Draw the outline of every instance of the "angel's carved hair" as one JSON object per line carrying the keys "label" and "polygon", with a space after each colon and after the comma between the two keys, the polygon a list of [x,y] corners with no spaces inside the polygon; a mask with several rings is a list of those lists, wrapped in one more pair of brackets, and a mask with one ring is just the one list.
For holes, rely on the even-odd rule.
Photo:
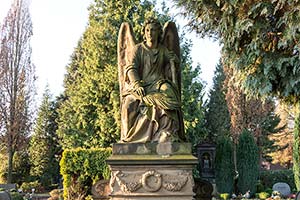
{"label": "angel's carved hair", "polygon": [[142,31],[143,39],[146,40],[145,33],[146,26],[150,24],[153,24],[158,28],[159,32],[158,38],[158,42],[161,42],[163,31],[161,23],[156,19],[151,17],[147,19],[146,19],[143,26]]}

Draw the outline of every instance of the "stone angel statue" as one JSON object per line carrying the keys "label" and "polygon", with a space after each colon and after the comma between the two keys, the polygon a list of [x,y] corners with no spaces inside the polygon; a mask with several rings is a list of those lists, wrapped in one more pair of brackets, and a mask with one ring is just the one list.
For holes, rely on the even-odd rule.
{"label": "stone angel statue", "polygon": [[181,141],[185,139],[180,97],[181,89],[180,55],[179,40],[177,29],[174,22],[167,22],[163,28],[157,19],[149,18],[145,22],[142,30],[144,41],[137,44],[131,25],[128,23],[122,23],[119,33],[118,40],[118,63],[121,103],[121,142],[128,143],[163,142]]}

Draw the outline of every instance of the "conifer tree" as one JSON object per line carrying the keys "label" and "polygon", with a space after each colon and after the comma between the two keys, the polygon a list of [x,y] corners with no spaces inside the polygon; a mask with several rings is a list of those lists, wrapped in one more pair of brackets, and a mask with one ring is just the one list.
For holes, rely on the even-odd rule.
{"label": "conifer tree", "polygon": [[217,140],[216,153],[215,163],[216,167],[215,169],[216,175],[216,181],[217,191],[220,193],[227,193],[231,194],[233,192],[234,180],[234,172],[233,151],[233,143],[229,137],[225,135],[221,135]]}
{"label": "conifer tree", "polygon": [[209,134],[213,138],[217,138],[215,137],[225,135],[229,136],[230,134],[230,117],[225,97],[226,91],[224,87],[225,73],[224,75],[223,67],[221,63],[219,63],[216,67],[216,69],[214,73],[213,84],[213,88],[210,90],[209,95],[209,101],[207,105],[207,109],[205,117],[206,121],[206,125],[209,132]]}
{"label": "conifer tree", "polygon": [[256,190],[256,184],[258,179],[259,173],[259,159],[258,148],[254,140],[254,138],[251,132],[247,130],[244,130],[239,137],[237,148],[237,167],[238,173],[239,175],[237,184],[239,192],[243,194],[245,194],[249,189],[251,194],[255,194]]}
{"label": "conifer tree", "polygon": [[235,70],[235,75],[238,79],[237,84],[243,87],[246,93],[251,95],[258,96],[274,95],[291,103],[296,103],[299,99],[300,90],[298,78],[300,74],[298,69],[300,64],[299,57],[299,40],[300,36],[298,32],[300,28],[299,21],[300,17],[299,12],[300,1],[296,1],[282,0],[250,1],[240,1],[236,0],[232,1],[220,0],[203,1],[183,0],[175,0],[179,5],[185,8],[184,12],[190,20],[190,24],[192,28],[197,30],[200,35],[207,36],[217,37],[223,45],[222,49],[223,55],[223,64]]}
{"label": "conifer tree", "polygon": [[29,158],[31,166],[30,171],[30,175],[40,182],[45,188],[54,183],[58,183],[59,175],[59,165],[57,157],[61,151],[58,143],[58,139],[56,133],[57,128],[57,124],[55,121],[57,117],[56,108],[56,102],[53,101],[49,90],[46,88],[45,93],[44,91],[42,102],[39,108],[36,122],[33,134],[30,141],[29,152],[30,157]]}

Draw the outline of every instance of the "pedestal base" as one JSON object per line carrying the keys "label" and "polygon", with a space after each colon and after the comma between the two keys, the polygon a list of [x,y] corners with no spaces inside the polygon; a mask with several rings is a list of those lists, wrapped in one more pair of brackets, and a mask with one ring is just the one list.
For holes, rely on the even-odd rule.
{"label": "pedestal base", "polygon": [[113,155],[106,161],[110,166],[112,174],[110,182],[111,189],[112,191],[110,196],[112,200],[178,200],[192,200],[194,195],[193,190],[194,182],[192,172],[194,165],[197,164],[197,159],[191,155],[190,144],[182,143],[150,143],[148,144],[115,144],[113,148]]}

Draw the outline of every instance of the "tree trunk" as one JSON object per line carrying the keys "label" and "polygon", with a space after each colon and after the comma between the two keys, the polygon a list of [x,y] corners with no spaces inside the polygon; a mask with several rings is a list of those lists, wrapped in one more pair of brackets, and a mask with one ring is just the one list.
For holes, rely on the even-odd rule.
{"label": "tree trunk", "polygon": [[7,179],[7,183],[12,183],[12,179],[13,163],[13,155],[14,153],[12,149],[11,148],[10,146],[8,149],[8,168]]}

